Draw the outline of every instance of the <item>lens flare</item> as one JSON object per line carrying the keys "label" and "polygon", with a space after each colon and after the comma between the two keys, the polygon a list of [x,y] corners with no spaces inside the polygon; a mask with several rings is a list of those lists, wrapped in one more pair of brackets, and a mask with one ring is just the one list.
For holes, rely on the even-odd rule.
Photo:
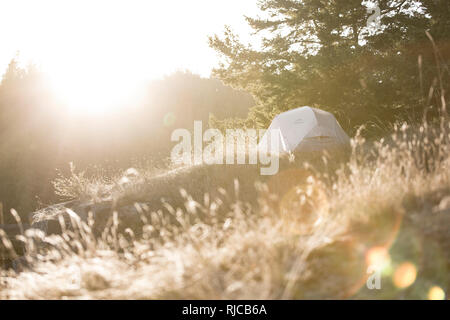
{"label": "lens flare", "polygon": [[417,274],[417,270],[415,266],[410,262],[404,262],[396,268],[395,272],[393,276],[393,280],[394,284],[396,287],[401,289],[406,288],[413,284],[415,282]]}
{"label": "lens flare", "polygon": [[428,299],[431,300],[444,300],[445,298],[445,293],[443,289],[441,287],[437,286],[434,286],[429,290],[428,295]]}
{"label": "lens flare", "polygon": [[367,251],[366,256],[366,262],[368,266],[374,266],[378,268],[383,269],[389,265],[391,261],[391,259],[387,248],[385,247],[378,246],[372,248]]}

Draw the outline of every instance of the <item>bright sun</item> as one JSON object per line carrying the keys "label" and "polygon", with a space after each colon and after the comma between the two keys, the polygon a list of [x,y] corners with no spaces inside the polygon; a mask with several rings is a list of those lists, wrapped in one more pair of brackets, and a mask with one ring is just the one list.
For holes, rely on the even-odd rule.
{"label": "bright sun", "polygon": [[5,68],[15,52],[20,51],[21,58],[37,64],[46,72],[57,95],[69,108],[70,112],[78,112],[100,114],[121,105],[135,95],[138,85],[150,79],[160,78],[177,70],[186,69],[203,76],[209,76],[211,69],[217,62],[217,56],[208,45],[207,37],[215,33],[222,33],[225,24],[231,24],[236,31],[249,34],[248,26],[242,15],[254,13],[256,5],[253,1],[231,0],[203,0],[187,1],[183,0],[163,1],[137,0],[39,0],[0,0],[0,30],[9,30],[2,34],[2,50],[0,50],[0,68]]}
{"label": "bright sun", "polygon": [[135,79],[140,79],[138,74],[131,74],[114,70],[114,72],[105,72],[105,70],[100,70],[92,69],[87,72],[79,72],[85,70],[81,66],[77,69],[76,64],[72,70],[65,69],[64,72],[53,72],[49,75],[53,90],[60,101],[68,108],[71,113],[82,113],[96,115],[111,111],[127,105],[138,99],[140,83]]}

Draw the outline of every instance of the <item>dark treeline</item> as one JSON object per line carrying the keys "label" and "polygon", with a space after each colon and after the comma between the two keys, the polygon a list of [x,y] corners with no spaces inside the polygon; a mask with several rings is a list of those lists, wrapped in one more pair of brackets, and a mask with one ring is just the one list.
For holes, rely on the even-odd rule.
{"label": "dark treeline", "polygon": [[0,201],[4,203],[5,212],[14,207],[23,216],[41,205],[47,205],[59,200],[54,193],[51,182],[57,175],[57,169],[64,173],[69,169],[69,163],[73,162],[79,170],[84,170],[98,164],[104,168],[122,169],[133,165],[136,159],[153,161],[167,159],[174,144],[170,140],[171,132],[176,128],[192,128],[194,120],[203,120],[206,127],[211,112],[221,118],[232,116],[244,116],[253,104],[253,100],[250,95],[223,85],[219,80],[203,78],[188,72],[179,72],[148,84],[145,96],[139,103],[111,110],[102,114],[90,116],[82,112],[73,114],[60,102],[56,99],[47,85],[43,74],[35,67],[20,68],[13,59],[4,75],[0,87]]}

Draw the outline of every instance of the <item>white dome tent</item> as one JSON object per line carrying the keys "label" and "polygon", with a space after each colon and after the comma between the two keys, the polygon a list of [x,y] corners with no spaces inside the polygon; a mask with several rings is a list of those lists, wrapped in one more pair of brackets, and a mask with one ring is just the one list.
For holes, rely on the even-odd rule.
{"label": "white dome tent", "polygon": [[[287,111],[276,116],[258,145],[258,149],[262,151],[281,154],[282,153],[319,151],[329,149],[349,146],[350,140],[348,136],[339,124],[333,114],[322,110],[306,106]],[[271,141],[271,137],[276,138],[278,141]]]}

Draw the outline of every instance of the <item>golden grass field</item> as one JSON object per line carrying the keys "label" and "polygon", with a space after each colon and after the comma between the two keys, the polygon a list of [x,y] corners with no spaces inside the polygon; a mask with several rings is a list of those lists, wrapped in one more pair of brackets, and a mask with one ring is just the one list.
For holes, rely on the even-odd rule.
{"label": "golden grass field", "polygon": [[[89,177],[74,173],[55,182],[56,190],[60,195],[98,203],[110,198],[113,207],[99,224],[91,213],[86,220],[75,210],[66,209],[63,215],[52,217],[61,223],[62,233],[47,236],[40,230],[27,229],[17,239],[25,244],[25,256],[17,259],[21,264],[22,272],[0,271],[0,299],[372,299],[445,299],[450,287],[449,268],[450,261],[450,123],[443,122],[440,126],[400,127],[390,136],[375,142],[367,142],[358,135],[352,139],[352,154],[339,160],[334,156],[314,157],[308,166],[303,158],[284,159],[278,175],[262,179],[256,166],[201,166],[175,169],[163,174],[141,168],[127,172],[123,177]],[[370,290],[366,286],[371,266],[377,266],[381,279],[381,288]],[[0,229],[3,244],[13,257],[12,244]],[[130,217],[124,211],[131,206],[140,217]],[[65,220],[70,220],[72,228],[67,228]]]}

